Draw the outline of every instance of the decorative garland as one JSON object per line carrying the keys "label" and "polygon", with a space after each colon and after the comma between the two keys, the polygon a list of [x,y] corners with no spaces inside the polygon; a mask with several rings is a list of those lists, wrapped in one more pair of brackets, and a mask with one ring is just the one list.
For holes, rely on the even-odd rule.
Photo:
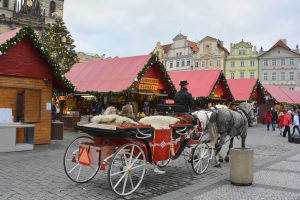
{"label": "decorative garland", "polygon": [[27,36],[36,48],[40,50],[42,56],[48,63],[52,68],[53,71],[58,79],[62,80],[67,88],[72,92],[74,92],[75,88],[72,83],[68,80],[66,78],[62,73],[59,66],[50,55],[47,50],[42,43],[41,43],[36,35],[33,30],[29,27],[24,27],[20,29],[20,30],[16,35],[16,36],[8,40],[0,46],[0,55],[5,54],[7,53],[8,49],[20,42],[23,38]]}

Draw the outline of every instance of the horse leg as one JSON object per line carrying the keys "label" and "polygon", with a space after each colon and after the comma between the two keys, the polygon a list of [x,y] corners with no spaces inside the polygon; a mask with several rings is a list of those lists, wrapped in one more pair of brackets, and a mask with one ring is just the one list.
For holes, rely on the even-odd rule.
{"label": "horse leg", "polygon": [[227,134],[223,134],[223,136],[222,134],[220,140],[215,146],[216,151],[215,154],[215,167],[220,167],[220,163],[219,158],[220,151],[225,141],[226,135]]}
{"label": "horse leg", "polygon": [[245,148],[245,146],[246,134],[243,134],[241,137],[241,147],[244,148]]}
{"label": "horse leg", "polygon": [[230,150],[233,146],[234,137],[233,136],[230,140],[230,143],[229,148],[227,152],[227,154],[225,158],[225,161],[228,162],[229,162],[229,156]]}

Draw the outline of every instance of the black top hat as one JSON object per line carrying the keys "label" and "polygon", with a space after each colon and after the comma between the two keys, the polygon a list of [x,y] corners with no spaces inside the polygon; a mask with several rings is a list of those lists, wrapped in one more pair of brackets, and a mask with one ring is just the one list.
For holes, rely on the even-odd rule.
{"label": "black top hat", "polygon": [[188,81],[184,80],[185,81],[180,81],[180,85],[179,83],[180,86],[185,86],[189,84]]}

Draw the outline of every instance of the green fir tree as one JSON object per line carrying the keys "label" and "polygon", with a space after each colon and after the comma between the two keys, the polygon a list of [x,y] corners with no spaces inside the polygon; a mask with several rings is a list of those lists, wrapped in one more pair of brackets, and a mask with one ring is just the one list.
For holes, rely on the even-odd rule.
{"label": "green fir tree", "polygon": [[67,72],[74,64],[78,62],[78,57],[74,49],[75,49],[74,41],[71,36],[71,35],[62,19],[63,18],[57,17],[59,18],[56,18],[55,22],[47,32],[43,38],[44,43],[51,55],[57,63],[61,66],[61,70],[63,74]]}

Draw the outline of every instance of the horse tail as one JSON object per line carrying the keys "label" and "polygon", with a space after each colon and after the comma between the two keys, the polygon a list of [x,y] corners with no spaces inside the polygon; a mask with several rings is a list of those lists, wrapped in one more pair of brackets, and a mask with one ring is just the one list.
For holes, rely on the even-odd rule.
{"label": "horse tail", "polygon": [[217,124],[216,126],[217,120],[217,116],[218,112],[216,111],[212,113],[208,124],[208,130],[211,141],[211,144],[214,145],[217,143],[217,137],[218,139],[217,130]]}

